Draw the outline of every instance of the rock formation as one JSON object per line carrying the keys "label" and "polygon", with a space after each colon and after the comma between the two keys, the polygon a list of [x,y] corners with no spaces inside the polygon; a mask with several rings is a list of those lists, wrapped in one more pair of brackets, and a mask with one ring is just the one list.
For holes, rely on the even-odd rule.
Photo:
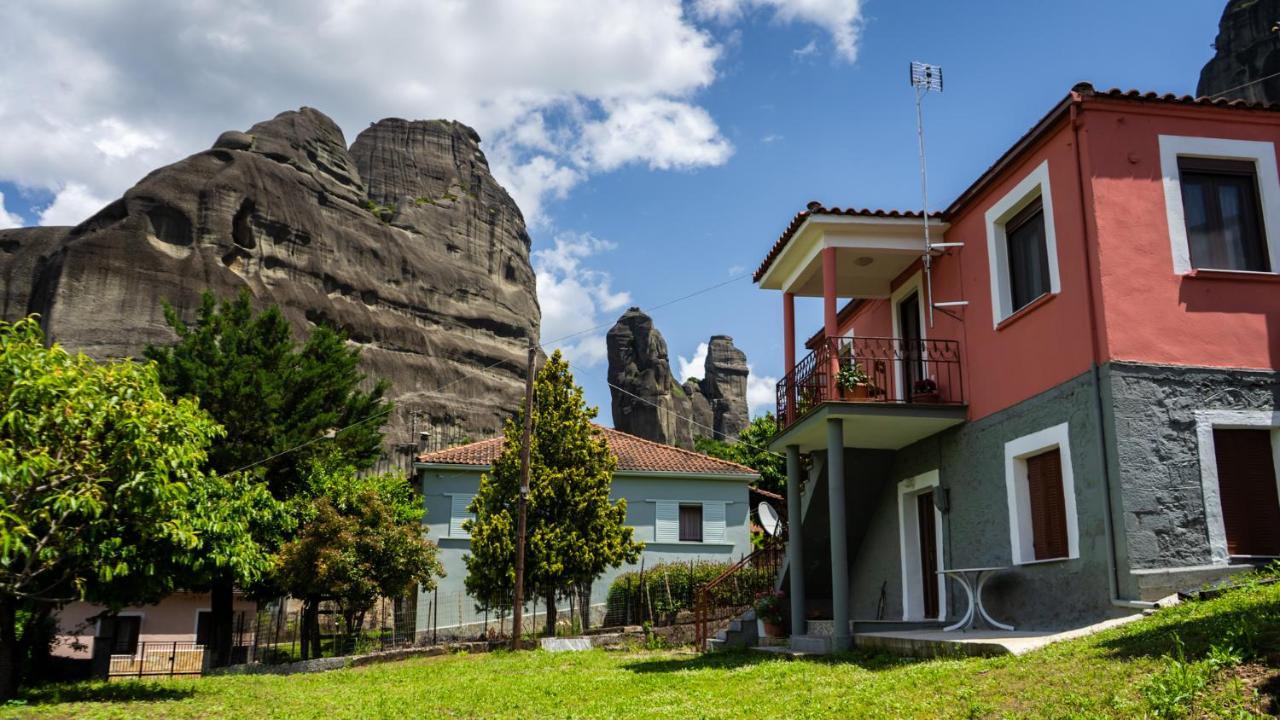
{"label": "rock formation", "polygon": [[607,334],[608,374],[612,399],[612,415],[615,428],[653,441],[690,448],[697,436],[733,440],[749,422],[746,392],[748,371],[745,354],[733,345],[732,338],[722,335],[713,336],[710,341],[702,380],[688,379],[682,385],[672,376],[666,342],[654,326],[651,318],[637,308],[629,308]]}
{"label": "rock formation", "polygon": [[1215,55],[1202,69],[1196,93],[1200,96],[1212,96],[1280,104],[1280,33],[1275,30],[1280,17],[1280,0],[1229,0],[1219,23],[1219,31],[1214,43]]}
{"label": "rock formation", "polygon": [[519,208],[491,176],[476,133],[458,122],[385,119],[362,131],[349,151],[340,128],[321,112],[307,108],[283,113],[248,130],[223,132],[212,148],[150,173],[120,198],[75,228],[34,228],[0,231],[0,274],[4,320],[38,312],[51,339],[98,358],[138,355],[145,345],[174,339],[163,318],[162,300],[189,316],[206,288],[226,297],[246,287],[260,304],[277,304],[300,336],[319,322],[337,326],[358,346],[368,375],[389,380],[396,411],[388,427],[390,444],[409,443],[409,413],[418,413],[417,425],[477,436],[494,434],[522,397],[526,347],[536,340],[540,316],[529,258],[529,240]]}

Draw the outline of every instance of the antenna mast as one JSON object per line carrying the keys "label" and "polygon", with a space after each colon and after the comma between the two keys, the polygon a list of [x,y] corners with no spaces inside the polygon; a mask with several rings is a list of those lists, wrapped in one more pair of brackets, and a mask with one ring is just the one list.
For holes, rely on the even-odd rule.
{"label": "antenna mast", "polygon": [[933,294],[931,280],[931,266],[933,246],[930,235],[930,224],[927,188],[927,175],[922,106],[925,95],[931,91],[942,92],[943,86],[942,67],[913,61],[910,64],[910,81],[915,91],[915,100],[919,153],[925,248],[922,260],[925,277],[929,311],[929,325],[933,327],[934,317]]}

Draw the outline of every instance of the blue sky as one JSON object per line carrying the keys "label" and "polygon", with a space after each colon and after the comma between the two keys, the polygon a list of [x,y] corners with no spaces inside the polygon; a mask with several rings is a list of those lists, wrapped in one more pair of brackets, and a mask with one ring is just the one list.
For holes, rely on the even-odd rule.
{"label": "blue sky", "polygon": [[[905,73],[912,58],[944,66],[947,91],[926,101],[932,206],[945,206],[1076,83],[1191,94],[1215,34],[1223,2],[1126,1],[986,3],[813,0],[797,6],[781,0],[643,0],[591,4],[483,0],[461,11],[448,3],[412,3],[379,17],[398,17],[397,26],[300,0],[277,15],[221,14],[203,2],[157,14],[145,3],[120,0],[111,12],[46,8],[0,9],[0,43],[11,48],[0,81],[0,98],[29,97],[23,106],[0,100],[0,225],[74,221],[123,191],[147,170],[208,146],[220,130],[243,126],[306,103],[332,114],[352,138],[365,122],[382,116],[454,117],[479,128],[496,172],[529,214],[544,307],[544,339],[613,321],[628,305],[651,306],[753,270],[792,215],[811,199],[839,205],[914,209],[919,203],[912,95]],[[781,375],[780,298],[743,280],[653,313],[677,372],[711,334],[731,334],[752,363],[756,399],[768,397],[768,380]],[[610,418],[601,330],[573,340],[568,349],[589,400]],[[798,306],[798,323],[806,334],[820,323],[820,308],[808,301]],[[186,57],[193,45],[207,48],[198,61]]]}

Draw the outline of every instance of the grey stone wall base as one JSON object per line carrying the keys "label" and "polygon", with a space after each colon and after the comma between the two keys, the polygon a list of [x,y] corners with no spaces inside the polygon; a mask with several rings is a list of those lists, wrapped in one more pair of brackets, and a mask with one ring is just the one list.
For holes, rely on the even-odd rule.
{"label": "grey stone wall base", "polygon": [[358,667],[413,658],[438,656],[456,652],[483,653],[504,643],[474,642],[460,642],[432,646],[405,648],[363,655],[322,658],[277,665],[245,664],[210,669],[205,675],[258,675],[262,674],[285,675],[321,672],[351,667]]}
{"label": "grey stone wall base", "polygon": [[1154,601],[1176,593],[1189,591],[1196,588],[1215,585],[1228,579],[1235,575],[1256,570],[1252,565],[1242,565],[1206,566],[1133,571],[1132,575],[1136,582],[1140,599],[1146,601]]}

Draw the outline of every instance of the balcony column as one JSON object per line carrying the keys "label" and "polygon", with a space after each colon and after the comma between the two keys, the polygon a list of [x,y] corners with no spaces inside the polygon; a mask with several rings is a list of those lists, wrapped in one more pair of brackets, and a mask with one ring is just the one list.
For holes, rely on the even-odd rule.
{"label": "balcony column", "polygon": [[831,639],[831,650],[836,651],[847,650],[851,645],[849,597],[850,590],[847,551],[847,534],[845,504],[845,485],[843,431],[843,420],[839,418],[827,418],[827,467],[832,585],[833,628]]}
{"label": "balcony column", "polygon": [[[828,368],[827,399],[838,398],[836,378],[839,368],[839,358],[832,340],[839,337],[836,286],[836,247],[825,247],[821,251],[823,286],[823,300],[824,332]],[[820,349],[818,357],[822,359],[823,355]]]}
{"label": "balcony column", "polygon": [[794,294],[790,292],[783,292],[783,334],[784,362],[783,375],[786,386],[786,418],[778,418],[778,422],[784,422],[789,425],[795,418],[796,393],[795,378],[791,374],[794,370],[796,365],[795,330],[795,309]]}
{"label": "balcony column", "polygon": [[791,635],[804,635],[807,631],[806,621],[807,605],[805,593],[803,550],[802,487],[802,468],[799,447],[795,445],[787,445],[786,452],[787,483],[786,488],[788,533],[787,540],[787,552],[790,582]]}

